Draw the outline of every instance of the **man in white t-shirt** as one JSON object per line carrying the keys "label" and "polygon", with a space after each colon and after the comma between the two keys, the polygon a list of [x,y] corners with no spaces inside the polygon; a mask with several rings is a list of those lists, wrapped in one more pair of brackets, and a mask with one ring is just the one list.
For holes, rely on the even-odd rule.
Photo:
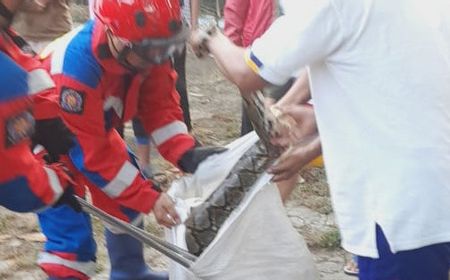
{"label": "man in white t-shirt", "polygon": [[[236,47],[216,29],[210,28],[196,34],[200,47],[211,52],[226,76],[240,88],[241,92],[251,92],[270,83],[279,85],[285,82],[295,70],[307,66],[314,107],[335,213],[342,235],[342,244],[345,249],[359,256],[360,279],[405,280],[447,280],[450,262],[450,34],[450,0],[315,0],[291,1],[285,16],[280,17],[265,34],[248,49]],[[309,141],[299,159],[306,163],[320,152],[320,141]]]}

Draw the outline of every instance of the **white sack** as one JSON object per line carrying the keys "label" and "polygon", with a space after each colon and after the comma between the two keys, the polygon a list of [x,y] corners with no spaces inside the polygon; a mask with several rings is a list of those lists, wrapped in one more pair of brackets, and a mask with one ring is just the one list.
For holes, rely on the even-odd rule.
{"label": "white sack", "polygon": [[[172,261],[170,268],[170,279],[179,280],[208,279],[226,280],[239,279],[257,280],[262,279],[305,280],[318,279],[318,274],[314,265],[312,257],[303,239],[292,226],[287,216],[276,186],[270,183],[270,178],[269,174],[263,174],[255,184],[253,189],[223,225],[215,239],[205,250],[194,264],[189,271]],[[193,176],[186,176],[174,182],[168,192],[176,201],[178,211],[183,220],[187,217],[190,207],[196,205],[208,197],[220,184],[226,177],[236,162],[258,139],[255,133],[251,133],[236,140],[229,145],[227,152],[213,156],[204,161]],[[167,232],[167,240],[183,248],[187,248],[184,237],[185,227],[182,225]]]}

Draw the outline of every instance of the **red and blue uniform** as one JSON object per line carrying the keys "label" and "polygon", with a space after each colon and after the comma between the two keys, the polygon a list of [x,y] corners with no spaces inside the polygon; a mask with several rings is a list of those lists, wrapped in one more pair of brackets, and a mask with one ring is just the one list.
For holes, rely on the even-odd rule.
{"label": "red and blue uniform", "polygon": [[[49,47],[48,57],[44,50],[44,63],[48,68],[56,84],[56,91],[60,106],[58,113],[73,134],[75,145],[70,150],[68,155],[77,172],[83,175],[85,183],[91,191],[94,204],[121,219],[138,224],[141,220],[141,213],[149,213],[160,194],[152,188],[151,182],[143,178],[133,156],[129,151],[125,143],[114,128],[118,125],[137,117],[141,120],[162,156],[175,166],[186,151],[194,147],[195,141],[187,132],[179,102],[179,96],[175,89],[176,75],[170,63],[152,66],[146,73],[132,73],[118,63],[109,50],[104,25],[98,21],[89,22],[54,42]],[[75,212],[67,206],[59,209],[51,209],[39,215],[42,228],[48,239],[45,250],[39,260],[40,264],[49,275],[57,277],[76,277],[86,279],[92,274],[95,257],[95,248],[89,219],[85,215]],[[120,234],[114,234],[108,231],[107,238],[112,270],[111,279],[148,279],[140,276],[145,274],[143,259],[140,255],[132,261],[135,256],[127,256],[141,250],[141,244],[119,238]]]}
{"label": "red and blue uniform", "polygon": [[23,40],[10,30],[2,30],[0,36],[0,67],[1,71],[0,82],[0,205],[17,212],[30,212],[42,210],[49,205],[54,203],[62,195],[67,182],[61,169],[56,166],[50,166],[37,159],[30,150],[30,137],[34,129],[33,105],[30,96],[53,88],[54,84],[49,75],[41,66],[40,62],[34,58],[34,54],[26,51],[28,47]]}

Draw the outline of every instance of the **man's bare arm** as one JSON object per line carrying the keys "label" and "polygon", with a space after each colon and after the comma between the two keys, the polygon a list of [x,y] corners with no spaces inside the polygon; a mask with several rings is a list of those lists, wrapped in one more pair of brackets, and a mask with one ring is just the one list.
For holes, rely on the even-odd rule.
{"label": "man's bare arm", "polygon": [[264,88],[268,83],[252,70],[245,62],[245,48],[239,47],[234,44],[224,35],[219,31],[215,29],[214,33],[205,38],[204,33],[200,32],[193,34],[194,38],[194,42],[197,41],[197,44],[204,48],[206,48],[208,52],[212,54],[219,68],[226,78],[236,85],[244,96],[248,93]]}

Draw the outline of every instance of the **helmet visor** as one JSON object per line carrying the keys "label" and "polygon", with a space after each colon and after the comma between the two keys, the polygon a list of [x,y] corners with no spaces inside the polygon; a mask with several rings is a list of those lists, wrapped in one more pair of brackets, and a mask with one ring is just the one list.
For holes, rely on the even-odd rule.
{"label": "helmet visor", "polygon": [[174,36],[169,38],[153,39],[146,39],[140,42],[130,42],[130,50],[136,54],[142,59],[147,62],[153,64],[160,64],[165,63],[169,59],[175,55],[181,53],[185,47],[186,41],[189,35],[189,28],[183,25],[182,30]]}

